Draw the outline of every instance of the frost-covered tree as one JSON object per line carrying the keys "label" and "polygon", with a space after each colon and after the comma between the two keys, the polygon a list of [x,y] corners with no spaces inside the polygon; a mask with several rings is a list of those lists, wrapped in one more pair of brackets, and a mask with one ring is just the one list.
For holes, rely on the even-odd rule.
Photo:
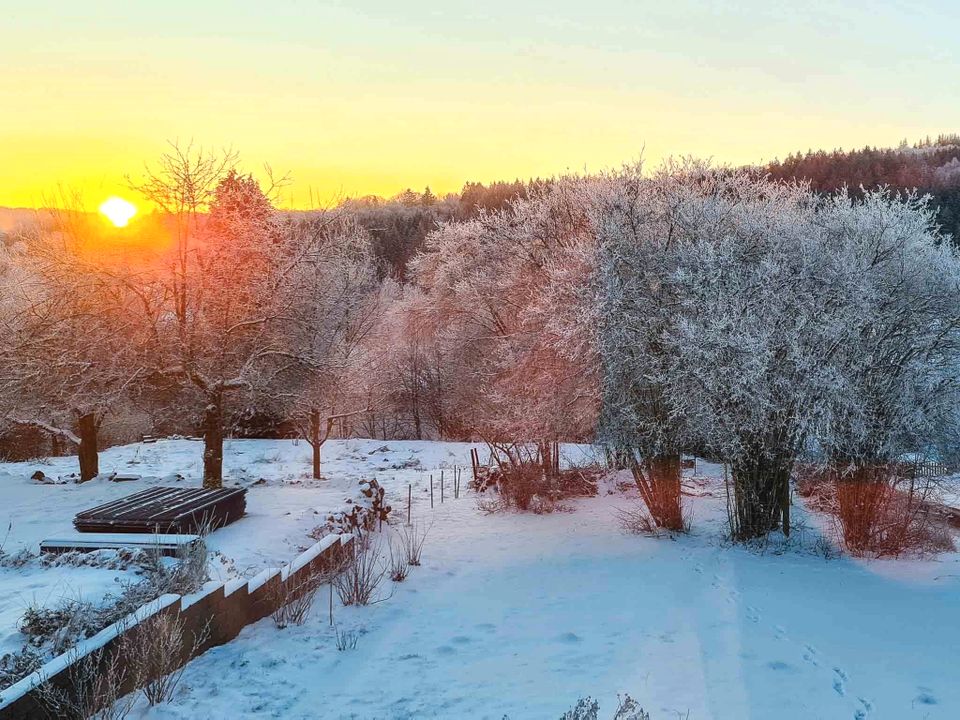
{"label": "frost-covered tree", "polygon": [[597,275],[603,298],[598,320],[604,389],[602,436],[653,459],[665,449],[704,449],[730,462],[732,470],[731,524],[734,536],[746,540],[778,526],[789,532],[789,479],[796,457],[812,444],[825,449],[833,460],[855,464],[893,461],[903,453],[922,451],[955,434],[957,267],[953,254],[937,236],[927,205],[915,197],[895,199],[884,193],[867,193],[862,200],[818,198],[802,185],[776,183],[746,172],[730,172],[691,162],[665,168],[648,180],[627,176],[614,179],[597,208],[602,260]]}
{"label": "frost-covered tree", "polygon": [[292,420],[300,436],[311,446],[313,478],[321,478],[321,447],[331,435],[335,425],[366,411],[367,406],[356,394],[349,381],[361,345],[374,326],[381,304],[377,281],[377,267],[368,235],[350,215],[333,211],[310,218],[293,219],[285,224],[282,235],[290,246],[305,249],[296,273],[299,290],[292,299],[291,316],[297,318],[283,329],[291,351],[291,361],[276,367],[277,372],[264,389],[265,394],[278,401],[284,415]]}
{"label": "frost-covered tree", "polygon": [[587,359],[593,348],[576,317],[581,307],[581,291],[589,285],[594,243],[586,205],[587,181],[566,177],[537,190],[502,210],[482,213],[467,222],[446,224],[427,238],[426,251],[414,263],[417,282],[424,293],[420,317],[425,331],[433,333],[464,396],[461,410],[469,418],[471,433],[493,443],[536,442],[541,448],[561,438],[578,438],[592,433],[596,401],[594,364]]}
{"label": "frost-covered tree", "polygon": [[283,222],[270,203],[271,186],[265,192],[252,177],[235,172],[235,156],[174,147],[136,187],[170,216],[176,241],[135,279],[145,300],[142,305],[143,339],[150,348],[154,375],[178,383],[183,393],[177,401],[202,407],[204,443],[204,484],[215,488],[222,483],[223,438],[230,411],[288,405],[294,376],[305,369],[320,372],[328,368],[333,337],[346,332],[344,314],[336,304],[344,300],[342,282],[347,268],[369,266],[369,252],[355,229],[323,230]]}
{"label": "frost-covered tree", "polygon": [[664,351],[676,357],[667,383],[673,416],[681,419],[697,442],[731,463],[733,489],[730,516],[733,536],[742,539],[759,536],[780,525],[789,532],[789,480],[795,458],[826,410],[837,379],[832,360],[846,332],[850,287],[837,282],[836,267],[814,224],[815,200],[805,186],[773,183],[744,172],[713,171],[699,166],[672,173],[665,190],[677,231],[685,248],[675,273],[684,287],[671,311],[677,316],[673,331],[664,337]]}
{"label": "frost-covered tree", "polygon": [[80,481],[87,481],[99,473],[98,451],[99,431],[106,417],[128,399],[130,389],[143,375],[142,357],[134,342],[129,309],[136,299],[122,280],[124,260],[110,244],[96,220],[71,201],[70,206],[50,213],[51,217],[21,239],[15,268],[5,272],[4,336],[0,353],[0,421],[38,428],[56,440],[74,444],[78,449]]}
{"label": "frost-covered tree", "polygon": [[833,423],[825,441],[835,462],[885,464],[908,452],[941,457],[953,448],[960,381],[960,265],[955,252],[939,233],[927,200],[914,195],[894,196],[883,190],[866,193],[861,200],[842,195],[829,199],[817,216],[827,244],[834,248],[844,271],[853,277],[855,309],[841,357],[846,389],[834,406]]}
{"label": "frost-covered tree", "polygon": [[681,453],[690,446],[690,427],[671,404],[670,383],[680,355],[667,349],[668,339],[677,335],[677,307],[686,289],[685,276],[678,271],[690,240],[679,231],[672,204],[675,188],[691,170],[680,171],[667,167],[653,179],[644,177],[639,166],[626,168],[595,187],[593,210],[599,253],[594,282],[598,299],[594,321],[600,367],[602,406],[598,436],[615,459],[631,469],[640,495],[656,526],[682,531],[684,524],[681,502]]}

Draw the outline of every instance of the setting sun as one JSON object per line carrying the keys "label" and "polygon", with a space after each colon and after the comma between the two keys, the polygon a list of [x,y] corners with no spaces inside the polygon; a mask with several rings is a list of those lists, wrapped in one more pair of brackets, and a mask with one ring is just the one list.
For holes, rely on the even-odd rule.
{"label": "setting sun", "polygon": [[137,211],[136,207],[130,202],[116,196],[112,196],[103,202],[99,207],[99,211],[116,227],[125,227]]}

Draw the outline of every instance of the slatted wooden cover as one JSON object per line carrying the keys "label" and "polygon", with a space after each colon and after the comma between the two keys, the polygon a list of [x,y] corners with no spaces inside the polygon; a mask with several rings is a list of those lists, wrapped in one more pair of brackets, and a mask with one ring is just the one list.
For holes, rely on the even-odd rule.
{"label": "slatted wooden cover", "polygon": [[235,488],[211,489],[167,487],[158,486],[78,513],[74,519],[74,525],[79,532],[195,533],[208,523],[213,528],[218,528],[233,522],[245,513],[245,489]]}

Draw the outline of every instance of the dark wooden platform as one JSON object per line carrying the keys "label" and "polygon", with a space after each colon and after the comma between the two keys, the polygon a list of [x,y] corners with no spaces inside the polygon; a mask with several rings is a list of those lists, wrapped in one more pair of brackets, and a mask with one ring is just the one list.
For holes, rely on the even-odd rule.
{"label": "dark wooden platform", "polygon": [[245,513],[245,488],[226,488],[214,490],[173,487],[154,487],[79,513],[74,517],[74,526],[79,532],[178,533],[195,533],[206,527],[210,529],[220,528],[237,520]]}

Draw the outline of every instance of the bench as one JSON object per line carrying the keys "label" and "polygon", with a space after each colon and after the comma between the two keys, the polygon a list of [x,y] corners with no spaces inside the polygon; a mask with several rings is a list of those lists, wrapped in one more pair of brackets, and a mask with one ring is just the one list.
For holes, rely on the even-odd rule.
{"label": "bench", "polygon": [[153,551],[165,556],[174,556],[195,546],[200,540],[200,536],[192,534],[111,533],[88,533],[81,536],[45,539],[40,544],[41,553],[61,554],[71,552],[88,552],[105,549],[117,550],[122,549]]}

